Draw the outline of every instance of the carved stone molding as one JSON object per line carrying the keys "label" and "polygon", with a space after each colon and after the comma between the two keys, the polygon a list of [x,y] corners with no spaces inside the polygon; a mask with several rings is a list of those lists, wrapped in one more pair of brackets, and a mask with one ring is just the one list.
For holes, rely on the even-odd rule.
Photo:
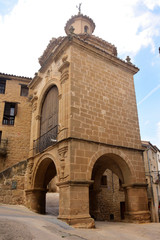
{"label": "carved stone molding", "polygon": [[62,74],[61,77],[60,81],[62,82],[60,83],[64,83],[69,77],[69,70],[67,69],[65,69]]}
{"label": "carved stone molding", "polygon": [[58,140],[59,141],[65,138],[67,138],[68,134],[68,128],[63,128],[65,127],[61,128],[59,126]]}
{"label": "carved stone molding", "polygon": [[60,181],[62,181],[68,177],[68,175],[65,175],[65,158],[67,157],[68,147],[69,146],[65,146],[59,149],[58,150],[59,157],[60,163]]}
{"label": "carved stone molding", "polygon": [[37,102],[34,102],[32,106],[32,112],[35,112],[37,108]]}
{"label": "carved stone molding", "polygon": [[59,149],[58,150],[59,157],[60,161],[66,160],[65,159],[67,156],[68,146],[65,146]]}
{"label": "carved stone molding", "polygon": [[62,63],[63,62],[61,66],[60,66],[58,70],[61,74],[61,80],[60,78],[61,83],[64,83],[69,77],[69,67],[70,63],[71,62],[67,61],[68,56],[66,55],[64,55],[62,59]]}
{"label": "carved stone molding", "polygon": [[38,114],[35,118],[36,120],[40,120],[41,118],[40,114],[39,116]]}
{"label": "carved stone molding", "polygon": [[27,170],[28,176],[28,184],[30,185],[31,184],[32,176],[33,168],[34,162],[33,161],[29,161],[28,166],[28,172]]}

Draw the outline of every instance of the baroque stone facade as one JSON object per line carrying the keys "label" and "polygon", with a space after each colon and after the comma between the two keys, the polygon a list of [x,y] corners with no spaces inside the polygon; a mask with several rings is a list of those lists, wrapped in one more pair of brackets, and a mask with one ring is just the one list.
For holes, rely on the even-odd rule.
{"label": "baroque stone facade", "polygon": [[[115,46],[93,35],[95,25],[92,19],[79,13],[68,21],[65,27],[67,36],[52,39],[39,60],[41,68],[29,84],[30,91],[34,93],[30,99],[32,106],[29,153],[25,177],[25,205],[30,209],[39,213],[45,213],[46,205],[46,193],[50,182],[56,175],[58,180],[59,194],[59,214],[58,218],[75,227],[88,228],[94,227],[94,220],[124,220],[130,222],[150,222],[150,214],[148,210],[147,187],[143,159],[143,151],[141,146],[133,77],[138,72],[138,68],[133,65],[128,58],[126,62],[117,57],[117,50]],[[112,186],[110,178],[117,184],[110,189],[102,187],[103,179],[106,175],[108,179],[108,186]],[[111,199],[106,198],[106,191]]]}
{"label": "baroque stone facade", "polygon": [[[32,167],[26,177],[26,206],[36,212],[45,213],[45,197],[48,185],[51,179],[57,175],[60,196],[59,205],[59,218],[76,227],[94,227],[94,219],[104,219],[113,218],[112,213],[105,217],[102,209],[107,203],[104,196],[104,204],[102,201],[103,189],[101,192],[101,180],[104,172],[108,169],[117,175],[123,189],[122,200],[121,202],[125,203],[125,213],[123,210],[123,217],[120,216],[120,201],[116,207],[118,213],[115,219],[120,219],[124,217],[126,221],[135,222],[146,222],[150,221],[150,215],[148,209],[148,203],[142,150],[139,129],[136,103],[133,76],[139,70],[129,61],[123,61],[118,58],[115,46],[103,40],[92,35],[95,25],[91,19],[79,13],[67,22],[65,29],[68,36],[56,39],[52,39],[40,59],[41,68],[29,85],[34,94],[32,101],[33,105],[31,129],[31,144],[30,149],[33,149],[29,161]],[[52,105],[57,110],[48,112],[46,105],[48,101],[48,110]],[[58,101],[55,106],[55,100],[51,96],[51,91]],[[52,128],[48,127],[52,121]],[[42,129],[46,131],[44,135]]]}

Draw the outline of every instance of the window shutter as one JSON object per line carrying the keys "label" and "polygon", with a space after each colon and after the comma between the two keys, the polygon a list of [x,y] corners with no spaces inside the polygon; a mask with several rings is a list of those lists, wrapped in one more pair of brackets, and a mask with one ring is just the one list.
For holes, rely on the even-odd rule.
{"label": "window shutter", "polygon": [[18,103],[15,103],[15,105],[14,116],[16,116],[18,111]]}
{"label": "window shutter", "polygon": [[10,116],[10,103],[6,102],[5,103],[4,115],[9,116]]}

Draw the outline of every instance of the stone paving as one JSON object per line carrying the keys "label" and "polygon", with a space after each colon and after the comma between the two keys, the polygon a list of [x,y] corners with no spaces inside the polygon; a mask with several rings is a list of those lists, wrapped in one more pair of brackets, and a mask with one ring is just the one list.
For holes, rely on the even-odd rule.
{"label": "stone paving", "polygon": [[0,205],[0,240],[52,240],[57,240],[61,239],[72,240],[134,240],[152,240],[150,239],[159,240],[160,238],[160,223],[138,224],[134,224],[119,222],[96,222],[96,229],[75,229],[63,222],[58,220],[53,214],[57,215],[58,207],[57,205],[58,201],[58,195],[54,195],[55,201],[52,208],[51,204],[52,200],[52,195],[50,195],[48,199],[49,199],[48,212],[52,209],[52,212],[45,215],[36,214],[30,211],[23,206],[17,205]]}

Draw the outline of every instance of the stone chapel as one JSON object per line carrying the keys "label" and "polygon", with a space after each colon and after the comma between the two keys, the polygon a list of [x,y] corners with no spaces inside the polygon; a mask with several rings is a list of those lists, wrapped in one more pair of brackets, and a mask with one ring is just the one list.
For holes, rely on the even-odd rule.
{"label": "stone chapel", "polygon": [[[118,179],[117,183],[123,193],[122,199],[117,206],[119,217],[128,222],[150,222],[150,215],[148,208],[147,187],[143,159],[143,153],[140,136],[134,84],[134,75],[140,70],[131,63],[129,57],[125,62],[117,57],[117,50],[115,46],[93,35],[95,24],[92,19],[80,12],[68,20],[65,27],[66,36],[52,39],[43,54],[39,59],[41,67],[29,84],[29,89],[33,93],[31,101],[32,107],[29,154],[27,161],[24,184],[24,204],[30,209],[38,213],[45,213],[47,185],[56,175],[58,180],[57,185],[59,189],[59,219],[75,227],[90,228],[94,227],[94,220],[105,220],[108,210],[104,185],[107,185],[107,172]],[[110,220],[116,218],[116,213],[112,212],[109,215]],[[114,202],[110,194],[109,203]],[[115,203],[120,195],[118,195],[114,199]]]}

